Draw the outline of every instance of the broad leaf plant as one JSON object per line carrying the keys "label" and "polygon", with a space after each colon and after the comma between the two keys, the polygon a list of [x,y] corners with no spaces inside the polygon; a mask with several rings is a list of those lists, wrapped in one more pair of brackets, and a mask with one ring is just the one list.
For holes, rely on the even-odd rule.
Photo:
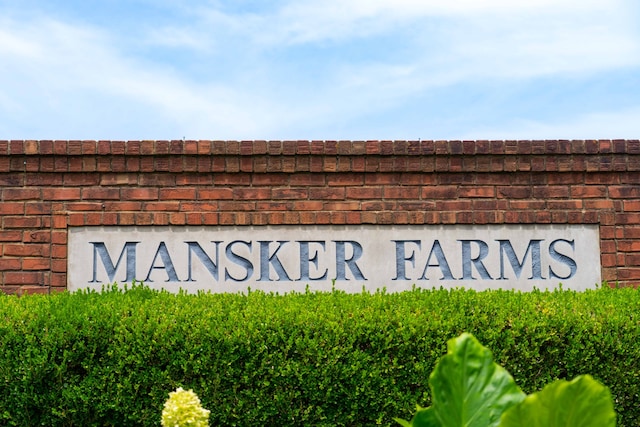
{"label": "broad leaf plant", "polygon": [[558,380],[548,385],[540,391],[527,396],[517,385],[511,375],[502,367],[494,362],[490,350],[481,345],[471,334],[466,333],[449,341],[447,354],[440,359],[430,377],[429,382],[432,393],[432,405],[427,408],[419,408],[411,421],[396,419],[398,423],[406,427],[615,427],[616,416],[610,391],[589,375],[582,375],[572,381]]}

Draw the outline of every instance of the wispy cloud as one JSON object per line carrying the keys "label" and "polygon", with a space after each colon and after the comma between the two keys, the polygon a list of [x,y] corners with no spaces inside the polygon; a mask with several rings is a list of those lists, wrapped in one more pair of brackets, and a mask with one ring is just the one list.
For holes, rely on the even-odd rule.
{"label": "wispy cloud", "polygon": [[166,26],[158,28],[154,27],[148,30],[145,39],[142,43],[154,46],[160,46],[172,48],[188,49],[205,53],[210,52],[216,43],[210,38],[204,37],[193,31],[188,28],[184,28],[171,26]]}
{"label": "wispy cloud", "polygon": [[[220,8],[203,11],[205,26],[214,29],[210,37],[216,38],[216,27],[245,40],[250,49],[269,53],[304,46],[312,51],[319,49],[333,50],[329,80],[342,88],[368,88],[380,93],[386,87],[400,95],[442,86],[480,80],[523,79],[557,75],[579,74],[640,65],[640,48],[635,21],[630,19],[631,3],[617,0],[489,0],[485,1],[465,0],[453,1],[433,0],[355,0],[347,2],[336,0],[300,0],[285,3],[263,15],[247,13],[224,13]],[[368,56],[343,56],[338,52],[343,45],[376,53]]]}
{"label": "wispy cloud", "polygon": [[500,128],[492,128],[480,127],[465,131],[456,137],[460,139],[587,139],[624,139],[633,138],[637,139],[640,134],[640,107],[638,108],[624,109],[616,111],[596,112],[578,115],[574,117],[563,117],[546,122],[528,119],[518,119],[501,124]]}
{"label": "wispy cloud", "polygon": [[[229,2],[163,2],[162,7],[169,17],[159,20],[140,15],[141,22],[134,32],[113,28],[98,19],[77,20],[75,15],[37,13],[0,17],[0,115],[0,137],[87,138],[338,138],[341,131],[353,138],[365,133],[370,137],[386,138],[411,134],[428,137],[429,129],[425,123],[437,123],[443,111],[454,111],[459,104],[475,104],[478,121],[489,116],[498,102],[522,102],[508,92],[528,93],[520,88],[542,80],[578,78],[585,81],[610,72],[640,67],[640,42],[632,0],[450,0],[283,0],[261,5],[260,9]],[[575,125],[563,128],[544,117],[510,114],[508,107],[496,112],[489,125],[468,120],[456,135],[469,132],[491,133],[495,123],[502,123],[505,136],[512,129],[527,129],[531,132],[568,132],[575,127],[637,118],[634,103],[620,113],[603,108],[588,112],[577,102],[571,116]],[[425,117],[408,124],[406,117]],[[472,100],[467,93],[471,87],[477,95]],[[486,96],[490,87],[498,93]]]}
{"label": "wispy cloud", "polygon": [[[26,24],[4,21],[0,33],[0,53],[6,66],[0,68],[0,78],[5,86],[0,102],[0,106],[10,111],[19,122],[21,115],[25,122],[38,111],[44,120],[52,114],[56,117],[56,132],[67,134],[80,127],[78,121],[102,122],[98,129],[112,128],[115,135],[125,133],[117,130],[119,126],[131,127],[133,118],[125,116],[132,107],[138,115],[138,126],[151,130],[149,137],[163,137],[152,130],[156,125],[159,130],[166,130],[169,123],[183,130],[191,129],[195,132],[220,129],[222,134],[231,135],[235,132],[239,133],[260,125],[251,106],[259,103],[251,100],[251,94],[239,92],[223,84],[192,82],[168,65],[129,57],[126,52],[119,51],[113,39],[98,29],[71,25],[47,19],[40,19]],[[40,121],[33,121],[29,127],[41,137],[47,137],[38,130]]]}
{"label": "wispy cloud", "polygon": [[[558,44],[583,45],[601,53],[603,44],[612,47],[607,41],[617,41],[627,38],[630,32],[635,32],[636,21],[630,16],[633,6],[629,1],[615,0],[480,0],[353,0],[346,2],[339,0],[300,0],[283,3],[261,16],[253,13],[226,13],[220,8],[201,9],[201,13],[217,26],[236,33],[246,33],[256,42],[281,46],[320,43],[330,41],[337,42],[399,31],[403,28],[409,28],[414,39],[441,33],[452,40],[450,44],[474,42],[466,49],[464,45],[457,51],[475,50],[486,41],[503,41],[494,46],[498,50],[511,35],[525,48],[558,50]],[[492,53],[483,48],[481,54]],[[627,47],[625,43],[617,52]]]}

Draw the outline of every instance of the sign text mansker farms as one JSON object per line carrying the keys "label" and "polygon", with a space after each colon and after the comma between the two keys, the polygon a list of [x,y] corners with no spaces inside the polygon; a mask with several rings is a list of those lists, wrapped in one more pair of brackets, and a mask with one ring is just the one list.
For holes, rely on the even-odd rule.
{"label": "sign text mansker farms", "polygon": [[594,287],[601,281],[598,225],[374,226],[356,226],[233,226],[203,227],[73,227],[69,229],[68,274],[69,289],[100,288],[107,283],[141,281],[150,287],[174,290],[225,292],[245,291],[249,288],[280,292],[312,290],[329,290],[333,287],[352,292],[385,288],[392,292],[418,287],[468,287],[476,289],[511,289],[556,288],[561,282],[565,288],[580,290]]}

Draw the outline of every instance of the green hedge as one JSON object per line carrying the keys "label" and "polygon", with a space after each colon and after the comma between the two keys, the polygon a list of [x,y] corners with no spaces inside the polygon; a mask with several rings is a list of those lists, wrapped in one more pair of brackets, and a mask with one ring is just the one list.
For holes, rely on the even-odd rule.
{"label": "green hedge", "polygon": [[497,362],[506,367],[527,394],[558,378],[571,378],[587,372],[612,389],[620,426],[640,426],[640,290],[606,288],[580,293],[565,291],[521,293],[504,291],[418,290],[396,294],[307,293],[279,295],[261,293],[177,295],[136,287],[127,291],[111,289],[103,293],[66,293],[48,296],[0,296],[0,425],[47,426],[78,425],[157,426],[167,394],[179,386],[195,391],[211,414],[211,425],[344,426],[395,425],[391,417],[410,418],[416,404],[429,405],[427,381],[437,359],[446,352],[446,340],[467,331],[493,351]]}

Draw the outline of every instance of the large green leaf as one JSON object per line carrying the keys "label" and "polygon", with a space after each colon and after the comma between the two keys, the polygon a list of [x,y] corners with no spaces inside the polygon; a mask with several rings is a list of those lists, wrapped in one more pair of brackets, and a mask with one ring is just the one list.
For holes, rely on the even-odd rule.
{"label": "large green leaf", "polygon": [[506,411],[499,426],[502,427],[615,427],[616,419],[612,397],[608,389],[588,375],[582,375],[570,382],[559,380],[546,386],[542,391],[527,396],[525,400]]}
{"label": "large green leaf", "polygon": [[472,335],[465,333],[457,338],[448,341],[448,353],[440,359],[429,380],[432,392],[432,407],[418,411],[411,422],[410,427],[497,427],[503,412],[524,399],[525,395],[518,387],[509,373],[494,362],[491,352],[477,341]]}
{"label": "large green leaf", "polygon": [[418,410],[410,422],[396,418],[395,420],[404,427],[438,427],[441,425],[435,416],[432,406],[428,408],[419,408]]}

